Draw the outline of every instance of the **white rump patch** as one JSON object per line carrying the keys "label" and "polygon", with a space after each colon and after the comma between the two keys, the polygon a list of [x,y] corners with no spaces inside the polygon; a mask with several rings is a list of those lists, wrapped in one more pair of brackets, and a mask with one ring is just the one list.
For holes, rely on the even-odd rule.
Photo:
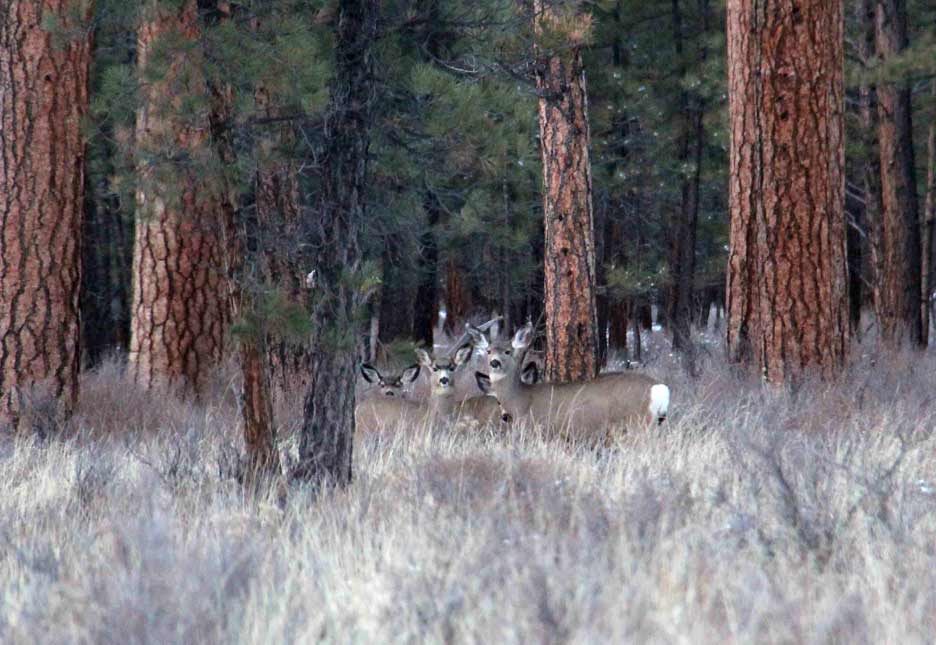
{"label": "white rump patch", "polygon": [[667,416],[670,399],[670,389],[664,384],[656,384],[650,388],[650,399],[649,410],[654,419],[662,419]]}

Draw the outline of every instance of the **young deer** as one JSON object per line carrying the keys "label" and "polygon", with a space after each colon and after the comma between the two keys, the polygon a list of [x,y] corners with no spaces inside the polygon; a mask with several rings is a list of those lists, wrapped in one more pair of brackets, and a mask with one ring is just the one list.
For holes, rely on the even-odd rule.
{"label": "young deer", "polygon": [[406,385],[412,384],[418,378],[421,369],[420,365],[416,364],[409,366],[400,373],[386,376],[382,375],[378,369],[369,363],[363,363],[360,368],[361,373],[364,379],[369,383],[377,385],[380,395],[389,397],[406,398],[406,393],[405,389]]}
{"label": "young deer", "polygon": [[470,333],[475,344],[486,354],[489,374],[477,372],[476,379],[482,391],[494,393],[503,409],[505,420],[522,421],[526,419],[537,425],[571,434],[639,423],[662,423],[668,413],[670,390],[666,385],[646,375],[632,372],[604,374],[593,380],[563,384],[542,383],[527,385],[522,381],[519,368],[533,339],[533,326],[529,323],[516,333],[511,341],[491,341],[482,332],[472,329]]}
{"label": "young deer", "polygon": [[476,397],[460,402],[456,400],[455,391],[456,371],[471,360],[472,347],[466,347],[455,352],[454,358],[434,359],[425,350],[417,349],[418,369],[426,369],[430,382],[430,396],[426,402],[420,403],[396,397],[370,397],[359,402],[355,411],[357,428],[365,433],[406,424],[415,425],[448,418],[473,419],[482,424],[493,420],[499,422],[501,415],[500,408],[495,398],[486,396]]}

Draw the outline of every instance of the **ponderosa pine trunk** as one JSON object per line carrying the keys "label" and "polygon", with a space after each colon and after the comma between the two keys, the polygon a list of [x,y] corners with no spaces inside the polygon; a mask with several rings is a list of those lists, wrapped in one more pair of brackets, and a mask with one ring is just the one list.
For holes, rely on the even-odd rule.
{"label": "ponderosa pine trunk", "polygon": [[[84,192],[85,142],[80,129],[88,108],[88,82],[91,48],[88,24],[76,24],[90,19],[91,4],[67,0],[6,0],[0,11],[0,218],[0,412],[0,424],[22,429],[24,400],[35,387],[56,399],[56,421],[63,421],[70,413],[77,397],[79,361],[79,291],[81,275],[80,243]],[[49,18],[65,31],[65,40],[49,31]]]}
{"label": "ponderosa pine trunk", "polygon": [[[912,123],[911,90],[906,82],[882,81],[876,88],[877,97],[882,206],[880,226],[876,228],[880,236],[881,261],[877,287],[876,311],[884,342],[898,344],[907,341],[917,345],[925,345],[920,309],[921,279],[921,244],[920,223],[915,174]],[[903,0],[878,0],[875,7],[875,41],[877,57],[886,62],[899,55],[907,46],[906,8]]]}
{"label": "ponderosa pine trunk", "polygon": [[[539,126],[542,150],[544,181],[543,202],[545,229],[544,265],[545,269],[546,353],[546,380],[554,382],[566,382],[593,378],[598,372],[598,345],[595,254],[586,80],[579,34],[558,33],[565,30],[572,14],[564,7],[547,6],[545,0],[534,0],[534,30],[537,34],[536,86],[539,93]],[[550,51],[541,44],[560,39],[567,39],[569,43],[560,50]],[[587,30],[587,20],[580,15],[582,30]]]}
{"label": "ponderosa pine trunk", "polygon": [[192,45],[201,37],[197,1],[188,0],[176,5],[151,0],[144,6],[138,34],[138,67],[144,80],[139,89],[141,103],[137,116],[136,140],[137,156],[137,218],[133,263],[133,291],[130,360],[132,373],[142,386],[171,385],[189,393],[200,394],[211,371],[222,357],[224,336],[230,317],[230,294],[227,282],[224,241],[225,224],[224,189],[207,176],[203,162],[211,152],[208,139],[209,112],[191,114],[190,96],[207,97],[206,84],[198,70],[192,50],[178,47],[161,53],[165,60],[151,61],[162,40],[168,38]]}
{"label": "ponderosa pine trunk", "polygon": [[755,366],[767,381],[777,384],[796,378],[809,368],[831,378],[843,366],[849,343],[845,246],[843,112],[843,13],[841,0],[728,0],[728,56],[731,141],[730,178],[730,249],[726,291],[728,300],[728,349],[731,360]]}
{"label": "ponderosa pine trunk", "polygon": [[361,265],[360,235],[365,221],[365,201],[368,152],[375,100],[373,50],[377,36],[380,0],[339,0],[334,49],[334,68],[328,119],[329,126],[322,150],[322,173],[318,209],[313,225],[313,242],[320,250],[316,258],[317,284],[312,313],[317,343],[313,360],[311,382],[306,396],[295,477],[319,487],[325,485],[344,486],[351,482],[357,352],[361,334],[359,313],[366,301],[361,286],[353,283],[359,276]]}

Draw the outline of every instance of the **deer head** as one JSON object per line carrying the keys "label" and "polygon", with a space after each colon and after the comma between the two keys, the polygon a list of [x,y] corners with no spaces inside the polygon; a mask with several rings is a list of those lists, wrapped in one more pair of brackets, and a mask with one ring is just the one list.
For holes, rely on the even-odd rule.
{"label": "deer head", "polygon": [[405,394],[405,387],[414,382],[419,375],[421,368],[418,364],[411,365],[398,374],[386,375],[382,375],[378,369],[369,363],[365,363],[361,365],[360,370],[363,377],[368,383],[376,384],[382,396],[402,398]]}

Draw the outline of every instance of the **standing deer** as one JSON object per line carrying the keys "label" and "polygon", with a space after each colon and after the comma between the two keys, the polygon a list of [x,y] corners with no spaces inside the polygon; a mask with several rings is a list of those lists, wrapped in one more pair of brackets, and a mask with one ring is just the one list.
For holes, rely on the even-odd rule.
{"label": "standing deer", "polygon": [[570,434],[585,430],[604,429],[641,423],[662,423],[667,416],[670,399],[669,387],[650,376],[633,372],[604,374],[593,380],[565,384],[539,383],[530,386],[522,381],[520,369],[533,338],[533,325],[529,323],[516,333],[510,341],[492,341],[480,330],[472,328],[469,332],[476,346],[486,355],[489,373],[476,372],[476,379],[482,391],[494,393],[503,409],[505,419],[516,421],[530,420],[536,425]]}

